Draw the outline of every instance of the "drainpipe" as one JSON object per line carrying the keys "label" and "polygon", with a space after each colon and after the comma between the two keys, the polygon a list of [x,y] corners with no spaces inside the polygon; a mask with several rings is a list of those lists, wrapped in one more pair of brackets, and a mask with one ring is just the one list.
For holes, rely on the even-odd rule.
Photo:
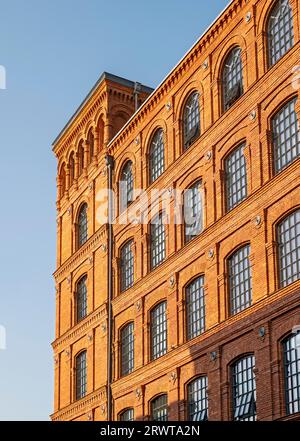
{"label": "drainpipe", "polygon": [[112,184],[114,164],[114,160],[112,156],[108,155],[106,157],[106,162],[108,173],[107,172],[108,180],[108,223],[108,250],[107,254],[108,262],[108,281],[107,285],[108,291],[108,326],[107,349],[107,417],[108,421],[112,421],[112,416],[113,412],[112,405],[112,395],[111,391],[112,375],[112,353],[113,331],[112,301],[113,283],[113,264],[112,260],[113,256],[113,227],[112,223],[113,219],[113,207]]}
{"label": "drainpipe", "polygon": [[141,91],[142,87],[141,83],[137,82],[135,82],[134,85],[134,91],[133,91],[135,106],[135,111],[137,111],[139,106],[138,103],[138,97]]}

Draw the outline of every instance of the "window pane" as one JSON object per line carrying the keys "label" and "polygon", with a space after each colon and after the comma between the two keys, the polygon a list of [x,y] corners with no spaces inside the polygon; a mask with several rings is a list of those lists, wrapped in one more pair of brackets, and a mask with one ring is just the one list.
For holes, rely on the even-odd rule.
{"label": "window pane", "polygon": [[286,403],[286,410],[287,414],[291,414],[295,413],[300,412],[300,332],[287,338],[283,344],[284,354],[285,381]]}
{"label": "window pane", "polygon": [[294,44],[293,18],[292,14],[292,10],[289,4],[289,0],[278,0],[272,10],[269,17],[267,29],[268,37],[269,65],[270,67],[276,63]]}
{"label": "window pane", "polygon": [[133,286],[134,278],[134,261],[132,249],[133,243],[132,239],[124,245],[121,250],[120,257],[120,268],[121,272],[120,277],[121,291],[124,291],[128,289],[132,286]]}
{"label": "window pane", "polygon": [[149,155],[149,166],[150,184],[154,182],[164,171],[164,149],[163,134],[163,130],[159,129],[154,136],[152,140]]}
{"label": "window pane", "polygon": [[189,413],[189,417],[190,421],[204,421],[208,419],[208,409],[207,386],[207,377],[200,377],[195,380],[188,385],[188,395]]}
{"label": "window pane", "polygon": [[246,144],[242,144],[242,145],[234,150],[228,157],[225,162],[226,183],[226,187],[227,211],[230,211],[232,209],[247,197],[247,182],[246,165],[245,158],[243,152]]}
{"label": "window pane", "polygon": [[184,192],[184,210],[185,232],[185,238],[186,242],[188,242],[198,235],[203,229],[203,224],[202,201],[202,197],[201,182],[198,182]]}
{"label": "window pane", "polygon": [[150,242],[151,265],[151,269],[153,269],[161,263],[165,258],[165,228],[163,222],[163,215],[161,214],[155,217],[151,222],[150,231],[150,238],[151,244]]}
{"label": "window pane", "polygon": [[79,354],[76,358],[75,366],[76,372],[76,398],[77,400],[83,398],[86,394],[87,375],[86,358],[86,351],[84,351]]}
{"label": "window pane", "polygon": [[81,208],[79,213],[78,220],[78,247],[80,247],[86,242],[88,238],[87,219],[87,204],[84,204]]}
{"label": "window pane", "polygon": [[280,286],[284,287],[292,283],[300,278],[300,210],[297,210],[282,221],[277,227],[278,243],[279,270]]}
{"label": "window pane", "polygon": [[158,358],[163,355],[167,352],[167,327],[166,306],[167,306],[166,302],[162,302],[154,308],[151,312],[151,359],[153,360]]}
{"label": "window pane", "polygon": [[201,276],[188,285],[186,289],[186,298],[187,328],[187,336],[189,340],[199,335],[205,331],[205,308],[204,285],[204,276]]}
{"label": "window pane", "polygon": [[255,360],[254,356],[248,356],[239,360],[233,365],[232,370],[233,403],[233,414],[234,420],[252,421],[256,421],[256,384],[254,371],[255,365]]}
{"label": "window pane", "polygon": [[183,117],[184,123],[184,148],[187,149],[195,140],[200,134],[200,121],[199,100],[199,96],[198,92],[194,92],[188,99],[184,109],[184,113]]}
{"label": "window pane", "polygon": [[132,162],[128,161],[124,167],[121,175],[120,188],[120,210],[123,211],[133,202],[133,183]]}
{"label": "window pane", "polygon": [[278,173],[300,156],[300,152],[299,126],[297,113],[295,111],[295,107],[297,99],[295,98],[287,103],[274,117],[272,120],[273,142],[275,172]]}
{"label": "window pane", "polygon": [[134,367],[134,324],[130,323],[122,330],[121,335],[121,375],[123,376],[128,374],[132,372]]}
{"label": "window pane", "polygon": [[168,421],[168,414],[167,399],[167,395],[161,395],[152,401],[151,406],[152,416],[152,420],[155,421]]}
{"label": "window pane", "polygon": [[86,286],[87,276],[83,276],[80,280],[77,285],[77,297],[76,295],[77,303],[77,322],[81,321],[82,319],[86,317],[87,313],[87,288]]}
{"label": "window pane", "polygon": [[235,47],[229,54],[226,59],[224,64],[222,76],[223,88],[223,104],[224,110],[229,109],[234,103],[243,93],[243,76],[241,54],[241,50],[239,47]]}
{"label": "window pane", "polygon": [[252,288],[251,271],[249,259],[250,249],[250,245],[248,245],[242,248],[241,248],[230,257],[228,261],[229,277],[229,284],[230,302],[231,314],[233,315],[243,310],[251,305],[252,301]]}
{"label": "window pane", "polygon": [[126,410],[120,414],[119,419],[121,421],[134,421],[134,410],[131,408]]}

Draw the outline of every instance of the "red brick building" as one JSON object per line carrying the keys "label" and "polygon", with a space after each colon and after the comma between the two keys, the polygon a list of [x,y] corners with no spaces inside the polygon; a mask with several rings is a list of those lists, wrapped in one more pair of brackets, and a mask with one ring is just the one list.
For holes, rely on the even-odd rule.
{"label": "red brick building", "polygon": [[[56,305],[56,337],[53,343],[55,366],[55,399],[53,420],[188,420],[256,420],[299,419],[300,415],[300,243],[300,220],[299,53],[299,0],[233,0],[228,6],[154,91],[142,85],[105,73],[98,82],[54,142],[53,149],[58,161]],[[113,223],[103,217],[104,209],[113,210]],[[108,188],[112,189],[115,198],[106,198]],[[159,190],[163,196],[154,198],[153,193]]]}

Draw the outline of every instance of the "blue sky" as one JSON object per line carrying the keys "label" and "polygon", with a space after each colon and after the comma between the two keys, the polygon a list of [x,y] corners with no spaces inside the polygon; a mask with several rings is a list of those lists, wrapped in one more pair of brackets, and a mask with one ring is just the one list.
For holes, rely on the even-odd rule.
{"label": "blue sky", "polygon": [[52,411],[53,393],[53,358],[50,344],[54,336],[55,291],[52,276],[55,266],[56,231],[55,186],[56,162],[51,150],[51,143],[104,70],[156,88],[159,83],[227,4],[227,0],[202,1],[196,0],[153,0],[146,2],[134,0],[80,0],[0,0],[0,65],[5,66],[7,77],[7,90],[0,90],[0,135],[2,184],[0,188],[2,205],[0,220],[1,241],[0,254],[1,287],[0,296],[0,324],[5,326],[7,334],[7,350],[0,350],[0,420],[47,420]]}

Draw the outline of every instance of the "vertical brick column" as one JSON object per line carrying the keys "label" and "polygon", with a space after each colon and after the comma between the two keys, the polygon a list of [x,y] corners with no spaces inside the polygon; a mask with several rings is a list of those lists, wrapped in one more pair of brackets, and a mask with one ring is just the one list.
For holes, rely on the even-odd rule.
{"label": "vertical brick column", "polygon": [[169,421],[178,421],[179,419],[179,369],[175,368],[169,374],[169,382],[168,397],[169,409],[169,413],[168,417]]}
{"label": "vertical brick column", "polygon": [[60,354],[55,354],[54,357],[54,412],[58,411],[60,408],[60,370],[61,358]]}
{"label": "vertical brick column", "polygon": [[90,393],[94,391],[95,379],[95,370],[94,349],[94,331],[92,330],[87,334],[86,339],[87,361],[87,367],[88,371],[87,380],[87,393]]}
{"label": "vertical brick column", "polygon": [[168,331],[168,351],[172,350],[178,346],[178,315],[177,306],[178,294],[177,273],[171,275],[168,282],[169,286],[169,291],[167,295],[167,315],[168,323],[167,321]]}
{"label": "vertical brick column", "polygon": [[208,417],[210,421],[220,421],[222,417],[222,413],[221,392],[220,388],[221,380],[221,349],[217,347],[211,350],[207,355],[209,361],[207,373],[208,377],[208,407],[209,411]]}
{"label": "vertical brick column", "polygon": [[218,258],[217,251],[217,246],[212,243],[210,247],[206,251],[205,256],[206,260],[205,283],[205,294],[206,316],[206,329],[209,329],[216,325],[220,320],[219,315],[219,306],[221,302],[218,284],[218,267],[217,262]]}
{"label": "vertical brick column", "polygon": [[143,298],[141,298],[134,304],[135,311],[134,330],[135,352],[135,369],[142,367],[144,363],[144,356],[143,352],[144,344],[144,313]]}
{"label": "vertical brick column", "polygon": [[216,209],[214,187],[214,148],[212,148],[207,150],[204,160],[205,160],[203,174],[202,189],[203,193],[204,203],[203,207],[204,209],[204,218],[203,220],[204,224],[204,228],[214,223],[216,219]]}

